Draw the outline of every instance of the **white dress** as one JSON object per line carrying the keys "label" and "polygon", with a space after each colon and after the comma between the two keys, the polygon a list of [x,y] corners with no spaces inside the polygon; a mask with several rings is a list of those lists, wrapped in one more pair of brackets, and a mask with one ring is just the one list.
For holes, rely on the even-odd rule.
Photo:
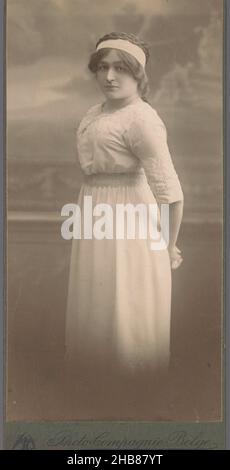
{"label": "white dress", "polygon": [[[104,372],[119,368],[124,371],[157,370],[168,366],[170,355],[171,269],[167,248],[159,251],[150,249],[150,239],[118,239],[87,239],[83,237],[72,240],[66,318],[66,359],[76,371],[83,365],[83,370],[90,373],[101,368]],[[77,133],[78,156],[84,177],[77,202],[83,213],[84,197],[91,196],[93,209],[96,204],[102,203],[109,204],[115,210],[116,203],[149,204],[171,203],[183,199],[182,189],[169,152],[165,126],[155,110],[140,98],[136,101],[118,110],[106,112],[101,104],[91,107],[79,125]]]}

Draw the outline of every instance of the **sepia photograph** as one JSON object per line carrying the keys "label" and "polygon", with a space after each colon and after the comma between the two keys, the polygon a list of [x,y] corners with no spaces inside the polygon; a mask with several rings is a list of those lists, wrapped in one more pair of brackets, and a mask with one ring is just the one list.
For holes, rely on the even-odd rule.
{"label": "sepia photograph", "polygon": [[223,217],[224,199],[223,104],[224,4],[223,0],[95,0],[6,0],[6,167],[7,219],[6,419],[7,423],[72,422],[130,422],[211,423],[223,421],[224,408]]}

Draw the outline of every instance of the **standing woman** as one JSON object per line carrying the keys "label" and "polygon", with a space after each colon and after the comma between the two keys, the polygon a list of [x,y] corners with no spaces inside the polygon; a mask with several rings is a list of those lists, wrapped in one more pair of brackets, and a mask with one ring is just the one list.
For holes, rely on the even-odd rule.
{"label": "standing woman", "polygon": [[148,83],[144,67],[150,56],[146,45],[135,36],[131,34],[113,32],[102,37],[98,42],[89,62],[88,68],[94,74],[105,99],[102,103],[92,106],[80,122],[77,133],[78,155],[84,178],[77,201],[85,218],[89,210],[93,213],[93,225],[102,215],[96,204],[108,204],[114,216],[118,204],[131,204],[158,205],[159,210],[162,204],[169,204],[169,245],[161,249],[152,249],[150,235],[145,240],[136,233],[134,238],[116,238],[115,227],[121,223],[118,219],[108,231],[108,219],[104,218],[105,236],[96,238],[88,220],[85,229],[83,219],[81,238],[72,240],[66,319],[66,359],[72,373],[76,372],[79,381],[95,378],[97,384],[101,381],[106,385],[116,376],[125,381],[146,376],[155,380],[169,366],[170,348],[171,269],[178,268],[183,259],[176,245],[183,212],[183,193],[169,153],[165,126],[155,110],[145,100]]}

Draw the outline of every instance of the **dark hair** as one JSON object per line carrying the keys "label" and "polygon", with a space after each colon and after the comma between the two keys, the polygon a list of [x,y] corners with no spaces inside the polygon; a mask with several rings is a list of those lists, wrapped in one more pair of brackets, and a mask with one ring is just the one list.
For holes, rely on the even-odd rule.
{"label": "dark hair", "polygon": [[[145,71],[141,64],[130,54],[125,51],[117,50],[117,53],[121,59],[128,69],[131,74],[138,83],[138,89],[141,96],[144,101],[147,101],[145,96],[148,92],[148,79],[146,75]],[[142,49],[145,54],[147,63],[150,54],[147,45],[137,37],[135,35],[121,32],[114,32],[105,35],[97,41],[96,47],[102,42],[107,40],[114,39],[123,39],[128,41],[138,46]],[[110,52],[111,48],[104,48],[99,50],[92,53],[90,59],[88,66],[89,70],[93,73],[97,73],[98,65],[102,59],[104,57]]]}

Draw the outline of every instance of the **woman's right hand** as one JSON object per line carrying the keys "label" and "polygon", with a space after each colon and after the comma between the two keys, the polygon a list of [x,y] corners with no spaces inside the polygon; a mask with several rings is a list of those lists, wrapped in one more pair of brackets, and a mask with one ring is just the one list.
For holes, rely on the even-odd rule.
{"label": "woman's right hand", "polygon": [[172,247],[169,247],[168,250],[170,258],[171,269],[175,270],[176,269],[180,266],[183,260],[182,256],[181,255],[181,250],[176,246]]}

